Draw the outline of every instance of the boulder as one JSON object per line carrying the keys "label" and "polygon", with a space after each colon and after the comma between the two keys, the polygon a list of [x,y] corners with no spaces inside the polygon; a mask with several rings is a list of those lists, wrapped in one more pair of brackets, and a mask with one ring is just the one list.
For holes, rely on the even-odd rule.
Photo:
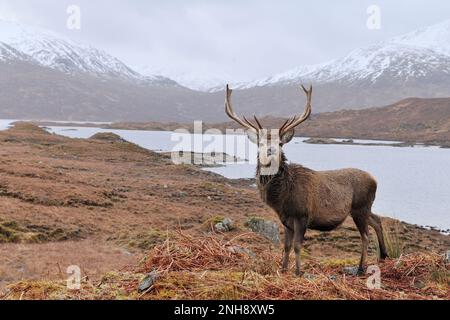
{"label": "boulder", "polygon": [[359,269],[358,267],[348,266],[346,267],[344,267],[342,271],[343,271],[344,274],[352,276],[357,276],[358,274]]}
{"label": "boulder", "polygon": [[218,232],[228,232],[233,230],[234,229],[234,225],[232,220],[229,218],[224,218],[223,220],[215,224],[214,229]]}
{"label": "boulder", "polygon": [[266,220],[263,218],[255,217],[251,217],[245,224],[245,226],[252,230],[254,232],[258,233],[262,235],[274,243],[280,243],[280,234],[278,224],[272,221]]}

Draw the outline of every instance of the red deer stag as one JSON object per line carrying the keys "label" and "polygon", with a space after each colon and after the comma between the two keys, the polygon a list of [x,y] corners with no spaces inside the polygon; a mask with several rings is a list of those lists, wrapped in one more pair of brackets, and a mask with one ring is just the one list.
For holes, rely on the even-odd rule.
{"label": "red deer stag", "polygon": [[331,231],[341,225],[350,214],[361,235],[362,243],[362,250],[358,273],[363,274],[366,263],[369,237],[368,225],[373,227],[377,235],[380,251],[380,259],[384,260],[387,256],[384,240],[381,219],[371,211],[377,188],[377,181],[368,173],[355,169],[345,169],[333,171],[315,171],[296,164],[288,164],[282,149],[283,146],[291,141],[295,133],[295,128],[310,117],[312,108],[312,87],[308,90],[301,86],[307,97],[306,109],[302,116],[296,116],[286,121],[279,130],[273,130],[269,133],[255,116],[255,123],[251,122],[245,117],[239,118],[233,110],[231,102],[232,91],[227,85],[226,102],[226,114],[233,120],[245,128],[249,139],[258,146],[258,161],[256,173],[257,186],[263,201],[275,211],[285,228],[284,256],[282,262],[282,271],[287,272],[290,252],[294,241],[294,246],[296,266],[296,275],[301,275],[300,266],[300,252],[306,230],[310,229],[322,231]]}

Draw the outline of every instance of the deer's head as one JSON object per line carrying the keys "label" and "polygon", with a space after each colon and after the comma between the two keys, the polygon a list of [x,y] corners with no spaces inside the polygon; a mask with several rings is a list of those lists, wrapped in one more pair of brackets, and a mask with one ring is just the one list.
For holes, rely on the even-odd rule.
{"label": "deer's head", "polygon": [[268,174],[272,174],[277,172],[282,159],[282,147],[291,141],[295,134],[295,128],[310,117],[312,108],[311,104],[312,100],[312,85],[308,90],[303,86],[301,86],[307,97],[307,101],[304,113],[300,116],[294,116],[293,118],[289,119],[278,129],[265,129],[255,115],[254,117],[255,123],[250,121],[245,117],[239,118],[234,112],[231,101],[232,90],[227,86],[225,106],[226,114],[233,120],[245,128],[249,140],[257,145],[258,149],[258,159],[260,167],[267,169]]}

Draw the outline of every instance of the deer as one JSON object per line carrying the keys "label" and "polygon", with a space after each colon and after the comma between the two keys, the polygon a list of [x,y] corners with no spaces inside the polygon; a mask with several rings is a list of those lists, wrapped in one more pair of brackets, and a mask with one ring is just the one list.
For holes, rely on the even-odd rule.
{"label": "deer", "polygon": [[289,163],[283,151],[283,146],[291,142],[295,135],[295,128],[310,118],[312,111],[312,86],[308,89],[301,87],[306,95],[306,104],[304,113],[288,119],[278,130],[272,129],[268,134],[268,129],[264,129],[255,114],[253,122],[244,117],[239,118],[233,110],[231,99],[233,90],[227,84],[226,91],[225,109],[227,116],[245,129],[249,140],[257,146],[256,184],[260,195],[264,203],[274,210],[284,228],[284,252],[281,264],[281,272],[286,273],[289,267],[289,258],[293,243],[295,255],[295,275],[301,276],[301,251],[307,229],[328,232],[337,229],[350,215],[353,220],[360,234],[362,243],[361,254],[357,275],[364,275],[366,266],[369,240],[369,226],[375,230],[379,246],[380,261],[388,257],[385,244],[383,228],[381,218],[372,212],[372,206],[376,196],[377,182],[372,175],[364,171],[356,169],[344,169],[329,171],[316,171],[297,164]]}

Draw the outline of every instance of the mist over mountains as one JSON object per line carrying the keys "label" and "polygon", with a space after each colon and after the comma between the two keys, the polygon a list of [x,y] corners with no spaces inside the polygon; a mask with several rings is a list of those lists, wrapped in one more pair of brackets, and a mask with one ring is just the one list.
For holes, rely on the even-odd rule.
{"label": "mist over mountains", "polygon": [[[162,66],[159,70],[143,67],[135,70],[110,54],[91,46],[77,43],[51,31],[8,22],[0,21],[0,118],[95,121],[167,121],[188,122],[193,120],[222,121],[226,119],[223,110],[224,75],[193,75],[171,72],[175,80],[163,72],[170,67]],[[315,88],[314,113],[350,109],[360,109],[387,105],[409,97],[433,98],[450,96],[450,20],[425,28],[379,43],[354,50],[344,57],[322,64],[310,66],[299,66],[289,71],[247,83],[235,83],[235,110],[240,114],[287,116],[299,112],[303,105],[304,97],[298,87],[300,83],[313,84]]]}

